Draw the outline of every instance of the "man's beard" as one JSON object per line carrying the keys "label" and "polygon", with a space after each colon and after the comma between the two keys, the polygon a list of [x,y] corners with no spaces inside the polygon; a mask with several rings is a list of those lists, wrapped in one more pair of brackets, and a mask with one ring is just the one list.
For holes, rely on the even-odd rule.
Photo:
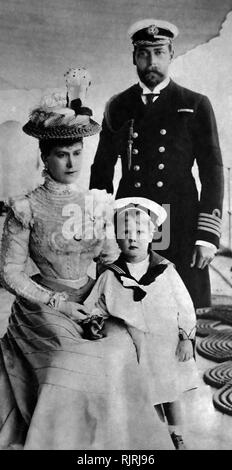
{"label": "man's beard", "polygon": [[147,69],[143,71],[142,71],[137,68],[137,73],[141,81],[148,87],[154,87],[164,80],[165,76],[165,75],[155,68],[154,67],[152,68]]}

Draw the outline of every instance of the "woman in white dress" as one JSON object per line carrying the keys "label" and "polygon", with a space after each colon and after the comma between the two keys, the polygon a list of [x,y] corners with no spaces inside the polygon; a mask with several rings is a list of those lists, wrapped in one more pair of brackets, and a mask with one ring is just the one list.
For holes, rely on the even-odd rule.
{"label": "woman in white dress", "polygon": [[[151,401],[146,381],[138,364],[134,344],[126,328],[113,319],[108,324],[106,337],[99,341],[93,342],[83,338],[80,322],[85,318],[86,309],[82,305],[94,283],[96,266],[91,260],[101,252],[104,241],[104,231],[107,224],[107,209],[110,205],[111,197],[100,191],[83,192],[78,189],[78,177],[81,170],[83,138],[99,131],[99,125],[91,119],[91,110],[84,108],[77,95],[68,100],[70,108],[65,108],[66,99],[54,97],[44,99],[41,106],[34,110],[23,130],[38,139],[45,168],[45,179],[43,184],[27,195],[11,201],[4,228],[1,256],[1,277],[5,287],[16,296],[12,309],[7,330],[0,344],[0,448],[5,449],[114,449],[171,449],[172,445],[167,433],[155,412],[151,413]],[[85,70],[70,70],[67,78],[84,84],[89,77]],[[26,271],[26,262],[29,255],[39,269],[39,273],[30,278]]]}

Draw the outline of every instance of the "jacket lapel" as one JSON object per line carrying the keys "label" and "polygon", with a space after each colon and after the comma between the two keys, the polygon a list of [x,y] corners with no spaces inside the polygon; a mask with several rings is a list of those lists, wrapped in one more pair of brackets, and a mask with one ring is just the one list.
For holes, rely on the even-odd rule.
{"label": "jacket lapel", "polygon": [[171,79],[169,83],[161,92],[158,98],[151,106],[147,107],[144,104],[144,111],[141,117],[139,124],[140,129],[147,128],[151,125],[153,126],[156,121],[160,122],[161,118],[175,111],[177,99],[177,94],[176,85]]}
{"label": "jacket lapel", "polygon": [[129,88],[128,94],[124,98],[123,104],[121,102],[120,114],[117,113],[114,117],[114,126],[115,131],[122,132],[124,128],[128,128],[128,122],[132,119],[134,119],[136,129],[139,130],[145,128],[153,127],[156,120],[159,121],[164,116],[165,116],[171,112],[175,112],[178,99],[178,86],[171,79],[168,86],[162,90],[159,97],[151,106],[147,107],[142,100],[142,90],[138,83]]}
{"label": "jacket lapel", "polygon": [[142,119],[146,112],[146,107],[143,102],[142,99],[142,90],[138,83],[132,87],[130,96],[128,96],[128,100],[126,101],[125,105],[128,111],[129,120],[130,119],[135,119],[135,121],[139,121]]}

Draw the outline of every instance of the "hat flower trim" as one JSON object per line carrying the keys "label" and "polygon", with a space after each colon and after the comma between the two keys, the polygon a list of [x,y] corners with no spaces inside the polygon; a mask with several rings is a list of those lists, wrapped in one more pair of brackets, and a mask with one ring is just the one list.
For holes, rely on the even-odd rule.
{"label": "hat flower trim", "polygon": [[40,103],[30,112],[29,121],[23,127],[23,131],[27,134],[40,140],[53,139],[77,139],[97,134],[100,130],[100,125],[91,118],[93,112],[88,108],[81,105],[85,102],[86,93],[91,81],[89,72],[82,68],[68,70],[65,75],[66,87],[66,91],[54,91],[51,95],[43,97]]}
{"label": "hat flower trim", "polygon": [[106,190],[91,189],[86,193],[89,204],[87,204],[85,209],[86,213],[85,215],[86,233],[87,235],[89,228],[91,231],[91,227],[93,223],[93,225],[96,237],[100,239],[107,237],[114,238],[114,228],[113,224],[114,208],[114,197],[106,192]]}
{"label": "hat flower trim", "polygon": [[80,99],[74,100],[71,104],[71,108],[66,107],[67,103],[67,99],[65,95],[57,93],[52,93],[52,95],[45,96],[42,100],[40,106],[31,111],[29,118],[32,123],[36,126],[50,127],[59,126],[76,126],[74,125],[82,126],[86,126],[89,122],[89,118],[92,114],[92,112],[89,108],[83,107]]}

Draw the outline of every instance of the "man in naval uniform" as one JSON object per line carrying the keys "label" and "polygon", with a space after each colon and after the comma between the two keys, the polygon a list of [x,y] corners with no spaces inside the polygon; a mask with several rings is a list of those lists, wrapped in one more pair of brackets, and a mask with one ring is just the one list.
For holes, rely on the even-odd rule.
{"label": "man in naval uniform", "polygon": [[[178,85],[169,78],[168,72],[173,56],[173,41],[178,33],[177,27],[165,21],[151,19],[139,21],[131,26],[129,33],[134,47],[133,60],[140,82],[110,99],[106,106],[99,143],[91,171],[90,188],[106,189],[108,193],[113,193],[114,165],[121,156],[122,175],[117,192],[116,198],[136,196],[148,198],[160,204],[170,204],[170,246],[159,253],[174,263],[190,294],[196,308],[210,307],[210,286],[208,266],[214,257],[219,244],[222,211],[223,189],[223,169],[215,116],[211,105],[207,97]],[[192,170],[195,160],[198,166],[201,188],[199,198]]]}

